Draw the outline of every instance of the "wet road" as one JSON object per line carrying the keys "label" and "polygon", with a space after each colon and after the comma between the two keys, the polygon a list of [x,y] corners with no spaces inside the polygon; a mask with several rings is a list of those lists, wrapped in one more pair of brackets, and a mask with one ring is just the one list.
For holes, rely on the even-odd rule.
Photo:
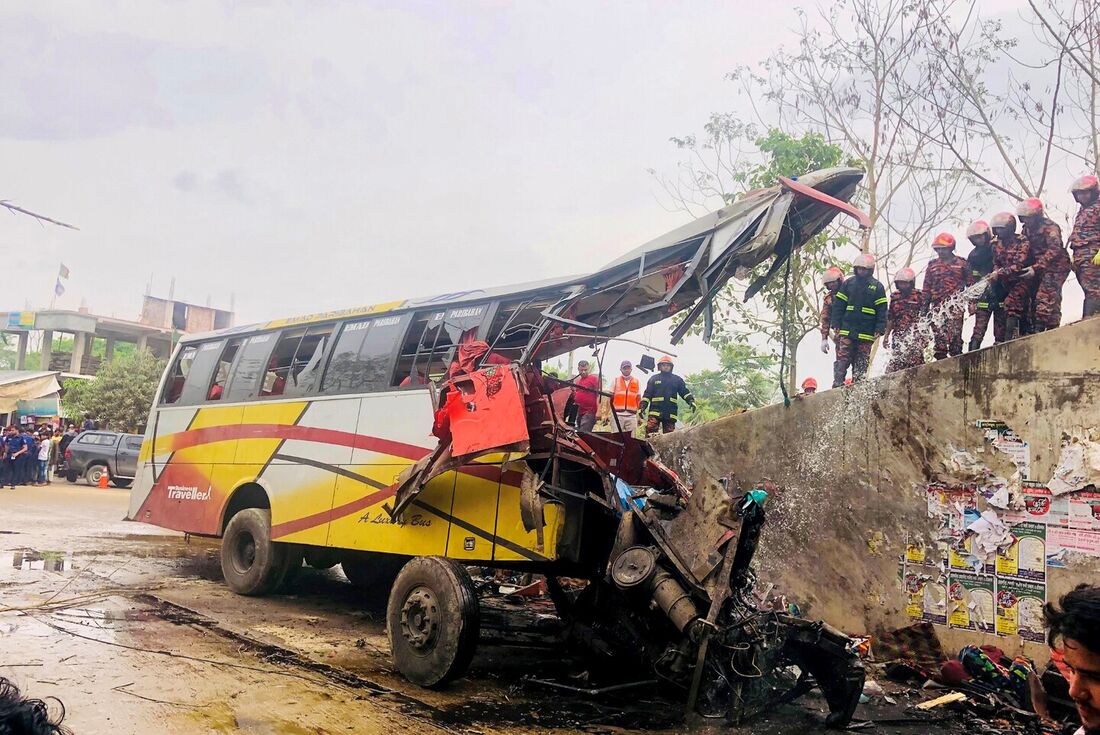
{"label": "wet road", "polygon": [[[546,733],[682,732],[678,708],[645,689],[599,700],[558,695],[523,680],[527,675],[565,679],[583,670],[552,645],[512,647],[500,642],[555,627],[551,616],[498,602],[484,614],[488,623],[471,675],[442,692],[425,691],[402,680],[390,666],[381,604],[354,590],[337,571],[304,570],[290,593],[261,599],[235,596],[222,585],[217,544],[122,520],[129,497],[126,491],[57,483],[45,488],[0,489],[0,675],[13,679],[32,697],[57,697],[66,706],[66,721],[76,733],[147,733],[152,728],[163,733]],[[808,697],[803,707],[790,707],[742,732],[794,733],[820,730],[823,702]]]}

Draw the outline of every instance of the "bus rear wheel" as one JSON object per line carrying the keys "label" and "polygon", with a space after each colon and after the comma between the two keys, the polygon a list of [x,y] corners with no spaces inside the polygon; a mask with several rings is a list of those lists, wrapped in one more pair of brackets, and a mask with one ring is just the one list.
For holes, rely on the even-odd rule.
{"label": "bus rear wheel", "polygon": [[396,668],[411,682],[429,688],[440,687],[463,675],[471,662],[478,640],[480,626],[478,600],[470,577],[465,568],[452,560],[434,556],[415,558],[404,565],[397,577],[390,594],[387,610],[387,629]]}
{"label": "bus rear wheel", "polygon": [[[270,509],[248,508],[240,511],[232,517],[226,527],[221,546],[221,564],[223,575],[228,586],[234,593],[250,596],[257,596],[270,593],[283,583],[287,575],[287,545],[271,542]],[[299,566],[302,560],[297,556]]]}

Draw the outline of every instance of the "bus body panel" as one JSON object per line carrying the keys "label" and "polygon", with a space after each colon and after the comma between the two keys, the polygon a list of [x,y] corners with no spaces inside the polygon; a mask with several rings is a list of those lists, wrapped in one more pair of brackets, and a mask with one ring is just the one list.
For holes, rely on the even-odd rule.
{"label": "bus body panel", "polygon": [[223,532],[226,510],[235,492],[248,485],[261,486],[270,503],[273,539],[283,542],[410,555],[441,554],[468,561],[541,561],[553,559],[560,515],[556,506],[546,505],[547,526],[542,536],[524,529],[518,511],[520,471],[502,471],[503,462],[518,455],[494,454],[434,479],[396,524],[382,507],[393,499],[400,472],[428,453],[435,439],[425,432],[434,419],[431,391],[408,389],[350,396],[258,401],[244,404],[154,407],[131,500],[130,518],[184,532],[215,536]]}

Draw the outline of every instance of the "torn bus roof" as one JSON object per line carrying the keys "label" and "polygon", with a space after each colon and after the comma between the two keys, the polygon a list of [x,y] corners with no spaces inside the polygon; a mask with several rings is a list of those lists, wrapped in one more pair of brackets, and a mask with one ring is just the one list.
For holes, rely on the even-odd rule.
{"label": "torn bus roof", "polygon": [[[745,194],[735,202],[673,230],[620,257],[590,275],[566,277],[493,288],[464,290],[428,297],[408,299],[271,321],[260,325],[230,328],[213,334],[225,335],[381,314],[443,308],[460,304],[539,297],[557,301],[540,333],[541,340],[532,340],[525,357],[547,358],[562,354],[599,338],[615,337],[683,312],[688,312],[671,336],[674,345],[702,315],[709,325],[711,300],[739,270],[754,267],[775,256],[768,273],[749,286],[747,297],[755,293],[780,267],[792,251],[823,230],[838,213],[855,214],[848,203],[864,174],[856,168],[831,168],[804,174],[793,187],[790,182]],[[551,330],[555,316],[558,324],[573,322],[572,330]],[[211,336],[207,334],[185,336],[185,343]]]}

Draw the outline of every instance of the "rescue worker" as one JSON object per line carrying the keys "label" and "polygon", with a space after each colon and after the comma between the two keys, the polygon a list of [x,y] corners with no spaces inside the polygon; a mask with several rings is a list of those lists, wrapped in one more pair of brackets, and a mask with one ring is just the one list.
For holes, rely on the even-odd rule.
{"label": "rescue worker", "polygon": [[822,298],[822,305],[819,317],[819,326],[821,337],[821,350],[824,354],[828,354],[829,350],[831,311],[833,300],[843,281],[843,273],[840,268],[835,266],[827,269],[823,276],[823,281],[826,291]]}
{"label": "rescue worker", "polygon": [[632,435],[638,425],[638,416],[641,395],[639,382],[638,378],[632,375],[632,363],[628,360],[624,360],[620,366],[620,375],[614,379],[612,387],[612,409],[617,419],[618,430]]}
{"label": "rescue worker", "polygon": [[1023,224],[1023,234],[1029,244],[1032,263],[1035,274],[1032,284],[1032,297],[1030,313],[1031,333],[1037,333],[1058,327],[1061,320],[1062,287],[1072,267],[1068,254],[1064,247],[1060,227],[1044,215],[1042,202],[1036,198],[1029,198],[1018,204],[1017,213]]}
{"label": "rescue worker", "polygon": [[1017,218],[1010,212],[1001,212],[991,217],[990,224],[994,234],[994,270],[989,279],[1002,285],[1004,292],[1004,303],[1005,327],[1002,341],[1009,341],[1021,336],[1021,325],[1028,311],[1034,270],[1031,266],[1030,246],[1025,238],[1017,233]]}
{"label": "rescue worker", "polygon": [[645,433],[647,437],[659,432],[670,433],[676,429],[678,405],[678,398],[683,398],[693,411],[695,410],[694,398],[682,378],[672,372],[674,365],[670,356],[661,356],[657,364],[658,372],[650,377],[640,403],[640,415],[646,415]]}
{"label": "rescue worker", "polygon": [[[1004,322],[1003,295],[1004,291],[1000,284],[990,281],[980,296],[970,304],[970,310],[975,316],[975,323],[968,347],[968,352],[980,349],[992,316],[995,341],[999,342],[1003,341]],[[974,221],[968,228],[967,237],[973,247],[967,258],[970,269],[971,282],[976,283],[990,276],[994,269],[994,252],[992,231],[988,223],[983,220]]]}
{"label": "rescue worker", "polygon": [[837,346],[834,370],[833,388],[839,387],[844,384],[846,374],[851,366],[853,383],[862,380],[866,374],[874,341],[885,332],[888,299],[883,284],[873,277],[875,262],[871,255],[865,253],[856,257],[853,263],[854,274],[845,280],[836,293],[831,307],[830,326],[837,331]]}
{"label": "rescue worker", "polygon": [[1074,198],[1081,206],[1076,216],[1069,242],[1073,252],[1073,269],[1084,296],[1083,318],[1100,314],[1100,182],[1095,175],[1086,175],[1074,182],[1071,191]]}
{"label": "rescue worker", "polygon": [[904,267],[895,274],[894,282],[896,290],[891,293],[883,342],[885,347],[893,351],[886,369],[886,373],[898,371],[923,364],[927,337],[918,328],[923,305],[923,293],[915,287],[916,273],[910,267]]}
{"label": "rescue worker", "polygon": [[954,253],[956,242],[954,236],[949,233],[942,232],[935,237],[932,245],[937,257],[929,263],[924,275],[922,313],[930,316],[934,340],[933,350],[935,359],[939,360],[962,354],[962,332],[965,313],[965,306],[960,296],[970,282],[969,263]]}
{"label": "rescue worker", "polygon": [[801,391],[798,395],[799,397],[816,394],[818,385],[816,379],[812,377],[808,377],[801,383]]}

